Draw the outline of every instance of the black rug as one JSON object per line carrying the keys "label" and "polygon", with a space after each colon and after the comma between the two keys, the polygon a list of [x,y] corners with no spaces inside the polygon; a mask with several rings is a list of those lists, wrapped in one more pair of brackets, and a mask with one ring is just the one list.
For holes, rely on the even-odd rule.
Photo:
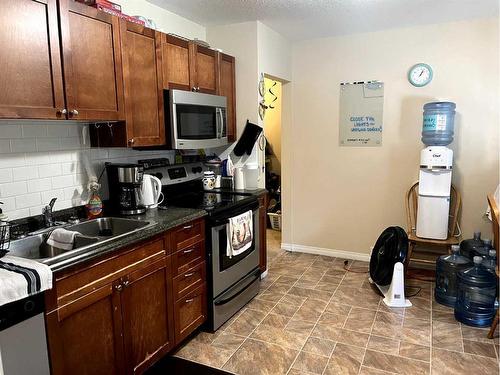
{"label": "black rug", "polygon": [[230,373],[220,370],[216,369],[200,364],[175,357],[170,356],[166,356],[158,362],[145,373],[147,375],[157,375],[155,374],[168,375],[178,374],[187,375],[230,375]]}

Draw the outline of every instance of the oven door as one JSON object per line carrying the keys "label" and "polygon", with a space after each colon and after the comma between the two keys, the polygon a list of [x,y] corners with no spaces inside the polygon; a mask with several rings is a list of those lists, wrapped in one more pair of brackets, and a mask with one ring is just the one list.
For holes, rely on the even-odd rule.
{"label": "oven door", "polygon": [[246,275],[259,266],[259,243],[258,202],[252,204],[253,220],[253,238],[251,247],[240,255],[229,258],[226,253],[228,240],[227,237],[227,217],[235,216],[248,210],[248,206],[228,216],[223,220],[215,220],[214,225],[210,227],[211,233],[211,246],[213,285],[213,297],[216,297],[237,282]]}
{"label": "oven door", "polygon": [[171,117],[173,141],[175,149],[187,149],[208,148],[221,146],[228,143],[227,136],[226,101],[226,97],[196,93],[175,90],[171,90]]}

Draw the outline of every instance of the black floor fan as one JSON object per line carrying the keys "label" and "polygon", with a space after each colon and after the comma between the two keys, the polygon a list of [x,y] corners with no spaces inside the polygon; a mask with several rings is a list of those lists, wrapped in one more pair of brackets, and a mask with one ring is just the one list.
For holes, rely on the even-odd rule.
{"label": "black floor fan", "polygon": [[413,304],[405,298],[404,275],[404,265],[406,260],[408,249],[408,238],[406,232],[401,227],[393,226],[385,229],[377,240],[372,252],[370,260],[370,282],[376,285],[380,291],[384,296],[384,303],[390,307],[409,307]]}

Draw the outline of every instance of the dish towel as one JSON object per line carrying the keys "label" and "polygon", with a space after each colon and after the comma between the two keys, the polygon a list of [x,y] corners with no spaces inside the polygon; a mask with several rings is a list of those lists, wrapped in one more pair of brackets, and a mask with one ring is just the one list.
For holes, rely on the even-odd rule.
{"label": "dish towel", "polygon": [[36,261],[7,255],[0,259],[0,306],[44,291],[52,288],[52,283],[53,279],[52,272],[49,266]]}
{"label": "dish towel", "polygon": [[47,240],[47,244],[54,247],[65,250],[72,250],[74,245],[75,236],[81,234],[74,231],[70,231],[63,228],[58,228],[53,230]]}
{"label": "dish towel", "polygon": [[229,219],[229,223],[227,225],[227,244],[226,255],[230,258],[239,255],[247,250],[252,246],[253,236],[253,213],[251,210]]}

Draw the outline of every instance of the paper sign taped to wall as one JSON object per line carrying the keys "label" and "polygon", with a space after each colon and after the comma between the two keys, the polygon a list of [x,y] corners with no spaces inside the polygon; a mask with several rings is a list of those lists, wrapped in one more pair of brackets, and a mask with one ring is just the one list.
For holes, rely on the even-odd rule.
{"label": "paper sign taped to wall", "polygon": [[339,121],[339,138],[341,146],[381,146],[382,142],[383,116],[384,86],[382,82],[375,81],[365,82],[343,83],[340,86]]}

